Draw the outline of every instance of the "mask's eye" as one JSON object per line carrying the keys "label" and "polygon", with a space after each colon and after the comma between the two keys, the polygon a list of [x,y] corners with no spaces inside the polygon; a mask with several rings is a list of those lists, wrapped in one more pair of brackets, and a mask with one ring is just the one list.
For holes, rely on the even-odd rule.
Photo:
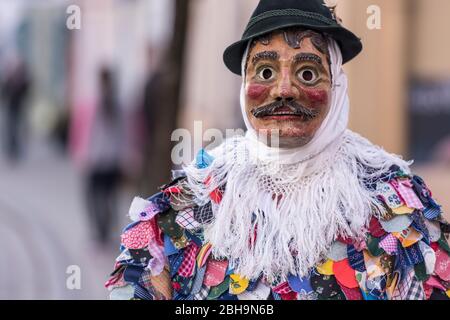
{"label": "mask's eye", "polygon": [[305,69],[301,69],[298,73],[298,77],[300,81],[306,84],[313,84],[317,81],[318,77],[318,76],[315,70],[311,68],[303,68]]}
{"label": "mask's eye", "polygon": [[272,68],[268,67],[263,67],[258,73],[258,77],[264,80],[271,80],[275,76],[275,72]]}

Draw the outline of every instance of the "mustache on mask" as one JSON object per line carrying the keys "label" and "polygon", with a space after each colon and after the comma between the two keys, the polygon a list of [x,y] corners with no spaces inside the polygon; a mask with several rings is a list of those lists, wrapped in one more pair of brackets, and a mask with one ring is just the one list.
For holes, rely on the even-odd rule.
{"label": "mustache on mask", "polygon": [[289,107],[290,111],[289,115],[300,116],[307,120],[311,120],[318,116],[319,112],[316,110],[308,108],[292,100],[281,99],[283,100],[276,101],[266,105],[256,108],[250,112],[255,116],[253,117],[260,118],[268,116],[276,115],[275,112],[282,107]]}

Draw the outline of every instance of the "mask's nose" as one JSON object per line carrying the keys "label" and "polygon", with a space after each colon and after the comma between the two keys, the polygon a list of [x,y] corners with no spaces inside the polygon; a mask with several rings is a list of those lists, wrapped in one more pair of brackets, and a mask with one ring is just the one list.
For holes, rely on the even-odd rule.
{"label": "mask's nose", "polygon": [[284,66],[281,70],[278,76],[276,84],[271,92],[271,97],[275,100],[279,101],[284,99],[285,100],[297,100],[300,94],[298,88],[294,84],[294,80],[289,68]]}

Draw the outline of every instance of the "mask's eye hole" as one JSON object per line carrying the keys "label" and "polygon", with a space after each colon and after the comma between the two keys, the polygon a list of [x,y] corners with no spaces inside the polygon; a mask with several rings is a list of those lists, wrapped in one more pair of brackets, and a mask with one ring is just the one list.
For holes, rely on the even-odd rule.
{"label": "mask's eye hole", "polygon": [[298,77],[300,81],[306,84],[313,84],[317,81],[318,77],[316,71],[310,68],[303,68],[305,69],[301,69],[298,73]]}
{"label": "mask's eye hole", "polygon": [[271,68],[267,67],[265,67],[261,69],[258,74],[259,77],[264,80],[269,80],[273,79],[274,75],[275,75],[275,71]]}

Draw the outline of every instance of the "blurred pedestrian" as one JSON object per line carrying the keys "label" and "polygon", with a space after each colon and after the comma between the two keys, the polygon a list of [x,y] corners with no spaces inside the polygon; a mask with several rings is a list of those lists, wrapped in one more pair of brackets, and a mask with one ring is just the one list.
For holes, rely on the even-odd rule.
{"label": "blurred pedestrian", "polygon": [[143,192],[147,192],[147,190],[153,189],[154,179],[155,176],[153,168],[158,165],[154,163],[153,153],[158,147],[156,139],[157,131],[158,112],[161,112],[162,108],[161,97],[163,89],[163,75],[160,67],[157,67],[158,59],[157,51],[154,47],[150,46],[147,52],[147,60],[148,68],[143,90],[141,114],[144,128],[143,136],[146,137],[142,141],[143,161],[142,172],[141,176],[146,178],[141,179],[141,188]]}
{"label": "blurred pedestrian", "polygon": [[116,209],[117,193],[121,178],[121,167],[122,127],[121,119],[112,72],[107,68],[102,68],[99,74],[100,90],[100,96],[90,133],[89,145],[87,150],[86,177],[86,199],[91,224],[95,230],[95,238],[102,244],[107,244],[110,239],[110,234],[115,224],[117,215]]}
{"label": "blurred pedestrian", "polygon": [[17,162],[21,156],[22,152],[21,126],[23,125],[25,111],[26,99],[28,95],[30,86],[30,80],[25,62],[18,57],[16,57],[7,67],[5,79],[1,85],[1,94],[5,107],[5,142],[7,156],[11,162]]}

